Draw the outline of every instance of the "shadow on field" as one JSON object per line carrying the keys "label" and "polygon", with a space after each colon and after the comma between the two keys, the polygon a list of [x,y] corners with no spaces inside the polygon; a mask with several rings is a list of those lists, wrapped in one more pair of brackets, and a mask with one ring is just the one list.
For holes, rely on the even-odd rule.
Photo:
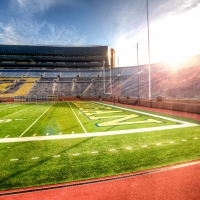
{"label": "shadow on field", "polygon": [[21,142],[13,144],[11,143],[6,143],[2,144],[4,143],[0,144],[3,146],[0,148],[0,151],[2,151],[9,148],[9,150],[13,149],[15,147],[23,145],[19,143]]}
{"label": "shadow on field", "polygon": [[[25,163],[14,163],[17,164],[17,168],[11,168],[12,166],[10,165],[10,171],[12,170],[11,174],[9,176],[7,171],[6,173],[6,176],[2,177],[4,178],[0,177],[0,190],[11,189],[16,188],[25,187],[33,185],[48,184],[48,182],[41,182],[41,179],[44,178],[44,174],[42,172],[43,170],[47,171],[54,170],[54,168],[48,168],[48,165],[46,165],[46,168],[42,167],[45,163],[56,158],[53,158],[53,155],[52,155],[42,159],[39,158],[39,160],[33,164],[31,164],[28,166],[27,167]],[[93,138],[94,137],[88,137],[90,138],[86,138],[79,142],[78,142],[75,144],[66,148],[64,148],[64,150],[57,152],[53,153],[56,154],[68,153],[68,151],[82,144],[87,142]],[[38,172],[41,172],[39,178],[38,175],[36,175],[34,176],[35,171],[29,174],[29,177],[32,177],[32,179],[30,179],[29,184],[26,184],[23,175],[20,177],[21,174],[26,174],[33,169],[35,168],[38,168]],[[65,161],[68,168],[68,170],[71,164],[69,159]],[[15,182],[14,180],[15,183],[12,183],[12,178],[15,178]],[[49,177],[45,177],[46,181],[48,178]],[[3,175],[3,171],[1,174],[1,176]],[[20,183],[16,185],[16,183],[16,182]],[[17,178],[14,177],[18,176],[18,178]],[[5,170],[8,171],[8,169]],[[69,157],[68,155],[66,156]],[[17,182],[16,179],[18,180]],[[20,181],[21,179],[21,183]],[[31,185],[30,183],[31,181]]]}

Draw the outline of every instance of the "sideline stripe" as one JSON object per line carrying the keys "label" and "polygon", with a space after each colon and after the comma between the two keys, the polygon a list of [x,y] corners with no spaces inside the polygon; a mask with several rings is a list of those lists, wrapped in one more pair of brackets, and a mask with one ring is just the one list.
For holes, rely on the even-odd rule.
{"label": "sideline stripe", "polygon": [[0,193],[0,196],[7,196],[17,194],[30,193],[32,192],[52,190],[62,188],[66,188],[79,186],[92,184],[106,182],[118,180],[140,176],[145,175],[157,173],[167,171],[185,167],[187,167],[195,165],[200,164],[200,160],[198,161],[196,161],[187,163],[179,164],[171,166],[155,169],[150,170],[146,171],[137,172],[126,175],[122,175],[113,177],[110,177],[102,179],[94,179],[92,180],[73,183],[66,183],[61,185],[53,186],[47,186],[39,188],[27,189],[20,189],[22,190],[8,192]]}
{"label": "sideline stripe", "polygon": [[69,103],[68,101],[68,104],[73,112],[75,116],[80,124],[85,133],[87,133],[87,132],[83,125],[76,114],[73,109]]}
{"label": "sideline stripe", "polygon": [[56,103],[54,103],[41,115],[28,127],[19,137],[21,137],[35,124],[47,111]]}

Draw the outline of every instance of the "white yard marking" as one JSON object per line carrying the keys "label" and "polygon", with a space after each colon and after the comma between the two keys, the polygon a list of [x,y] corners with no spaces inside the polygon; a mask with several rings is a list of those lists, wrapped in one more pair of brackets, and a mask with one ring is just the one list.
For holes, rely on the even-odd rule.
{"label": "white yard marking", "polygon": [[[12,108],[20,106],[21,105],[17,105],[13,106],[8,107],[8,105],[6,108],[2,109],[0,109],[0,111],[6,110]],[[10,110],[10,112],[11,112],[11,111]]]}
{"label": "white yard marking", "polygon": [[80,153],[77,153],[73,154],[73,156],[77,156],[81,154]]}
{"label": "white yard marking", "polygon": [[18,161],[20,159],[10,159],[10,161]]}
{"label": "white yard marking", "polygon": [[194,140],[198,140],[198,138],[194,138]]}
{"label": "white yard marking", "polygon": [[59,155],[54,155],[53,158],[57,158],[61,156]]}
{"label": "white yard marking", "polygon": [[182,141],[184,142],[188,140],[184,139]]}
{"label": "white yard marking", "polygon": [[111,149],[108,151],[112,152],[116,152],[116,149]]}
{"label": "white yard marking", "polygon": [[126,150],[132,150],[132,147],[126,147]]}
{"label": "white yard marking", "polygon": [[11,122],[13,120],[11,119],[2,119],[1,118],[0,123],[4,123]]}
{"label": "white yard marking", "polygon": [[160,143],[155,144],[158,146],[159,146],[163,145]]}
{"label": "white yard marking", "polygon": [[11,147],[6,147],[9,148]]}
{"label": "white yard marking", "polygon": [[34,124],[47,112],[55,103],[52,104],[52,105],[43,112],[43,114],[41,114],[29,127],[18,137],[22,137]]}
{"label": "white yard marking", "polygon": [[50,134],[48,133],[45,135],[48,136]]}
{"label": "white yard marking", "polygon": [[72,134],[74,134],[74,131],[72,131]]}
{"label": "white yard marking", "polygon": [[[27,109],[31,108],[32,106],[27,108],[26,108],[11,114],[6,116],[0,119],[4,119],[7,118],[7,117],[15,114],[23,111],[25,110],[29,111]],[[36,105],[32,105],[34,106]]]}
{"label": "white yard marking", "polygon": [[[167,130],[179,128],[191,127],[195,126],[199,126],[198,124],[190,123],[183,121],[181,121],[179,120],[180,123],[183,123],[179,125],[173,125],[156,127],[146,128],[135,129],[123,130],[115,131],[99,132],[95,132],[86,134],[82,133],[74,134],[52,135],[47,137],[45,136],[29,137],[11,138],[4,138],[0,139],[0,143],[15,142],[35,141],[52,140],[61,139],[80,138],[91,137],[104,136],[111,135],[130,134],[146,132]],[[162,118],[161,116],[154,115],[157,116],[155,117]],[[168,119],[172,121],[175,119],[167,118]],[[141,112],[144,114],[149,115],[148,113]],[[130,111],[134,112],[136,111],[132,110]],[[105,104],[103,105],[110,106],[106,104]],[[171,141],[170,144],[172,144]],[[119,108],[122,109],[124,108]]]}
{"label": "white yard marking", "polygon": [[60,132],[59,135],[62,135],[62,132]]}
{"label": "white yard marking", "polygon": [[10,136],[8,135],[4,138],[8,138]]}
{"label": "white yard marking", "polygon": [[172,144],[175,142],[173,141],[168,142],[171,144]]}
{"label": "white yard marking", "polygon": [[31,159],[33,160],[38,159],[40,158],[38,157],[32,157]]}
{"label": "white yard marking", "polygon": [[98,154],[98,151],[92,151],[94,152],[90,152],[93,154]]}
{"label": "white yard marking", "polygon": [[147,145],[143,145],[140,147],[144,148],[147,148]]}
{"label": "white yard marking", "polygon": [[68,101],[68,104],[73,112],[78,121],[85,133],[87,133],[87,132],[83,125],[76,114],[73,109],[69,103]]}
{"label": "white yard marking", "polygon": [[35,134],[32,136],[35,137],[37,135]]}

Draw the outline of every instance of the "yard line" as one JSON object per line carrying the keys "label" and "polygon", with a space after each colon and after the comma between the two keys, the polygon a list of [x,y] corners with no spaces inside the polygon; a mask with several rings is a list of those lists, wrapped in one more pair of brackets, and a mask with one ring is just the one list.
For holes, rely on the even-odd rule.
{"label": "yard line", "polygon": [[73,112],[75,116],[80,124],[85,133],[87,133],[87,132],[83,125],[76,114],[73,109],[69,103],[68,101],[68,104]]}
{"label": "yard line", "polygon": [[[7,117],[15,114],[28,109],[32,107],[33,106],[27,108],[26,108],[11,114],[6,116],[2,118],[0,118],[1,119],[7,118]],[[32,105],[34,106],[36,105]]]}
{"label": "yard line", "polygon": [[14,106],[10,106],[6,108],[2,109],[0,109],[0,111],[6,110],[12,108],[17,107],[22,105],[16,105]]}
{"label": "yard line", "polygon": [[22,137],[35,123],[47,112],[47,111],[56,103],[54,103],[48,108],[47,109],[42,115],[40,115],[28,128],[18,137]]}

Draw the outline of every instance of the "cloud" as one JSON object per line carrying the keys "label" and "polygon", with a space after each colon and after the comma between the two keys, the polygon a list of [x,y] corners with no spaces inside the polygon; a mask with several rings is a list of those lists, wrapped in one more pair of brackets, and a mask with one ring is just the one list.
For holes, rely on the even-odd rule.
{"label": "cloud", "polygon": [[72,27],[61,26],[57,26],[51,23],[49,23],[45,21],[39,23],[34,21],[22,20],[11,20],[10,24],[5,24],[1,23],[0,26],[0,43],[7,44],[45,44],[52,45],[50,44],[61,45],[84,45],[86,37],[82,35],[74,28]]}
{"label": "cloud", "polygon": [[[165,60],[173,60],[185,58],[192,55],[200,53],[200,44],[199,40],[200,30],[200,0],[185,1],[173,0],[166,1],[160,0],[162,2],[161,4],[157,3],[157,5],[153,11],[151,6],[150,8],[151,12],[149,13],[150,19],[150,42],[151,58],[151,62],[159,62]],[[143,64],[148,63],[147,23],[145,18],[144,20],[143,25],[138,26],[134,27],[133,25],[130,31],[129,21],[126,24],[124,20],[122,27],[115,36],[115,40],[114,47],[119,58],[121,66],[130,65],[137,65],[137,50],[136,45],[138,41],[139,45],[139,55],[140,63]]]}
{"label": "cloud", "polygon": [[17,0],[18,6],[24,10],[26,10],[30,13],[42,12],[47,10],[51,7],[58,5],[66,5],[70,6],[75,5],[79,5],[82,3],[78,0]]}

